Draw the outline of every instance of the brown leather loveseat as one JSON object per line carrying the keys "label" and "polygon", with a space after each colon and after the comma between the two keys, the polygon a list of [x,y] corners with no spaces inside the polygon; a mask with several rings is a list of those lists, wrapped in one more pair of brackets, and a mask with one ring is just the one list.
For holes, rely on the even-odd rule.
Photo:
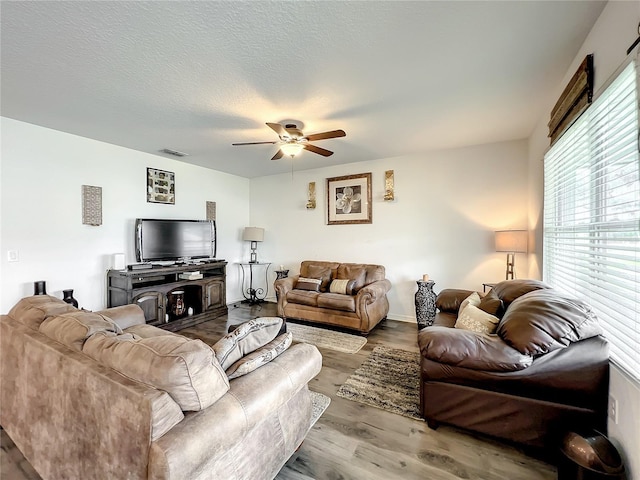
{"label": "brown leather loveseat", "polygon": [[480,333],[456,325],[461,303],[474,292],[463,290],[443,290],[437,297],[438,312],[434,324],[419,331],[418,339],[421,355],[421,372],[420,393],[422,414],[431,428],[436,428],[441,422],[529,446],[552,448],[558,447],[561,436],[568,431],[587,431],[594,428],[606,434],[606,419],[609,373],[608,346],[594,313],[585,303],[535,280],[510,280],[499,283],[481,300],[484,311],[493,310],[499,320],[494,334]]}
{"label": "brown leather loveseat", "polygon": [[274,285],[278,298],[278,315],[285,319],[292,318],[357,330],[362,333],[368,333],[388,314],[389,304],[386,294],[391,289],[391,283],[385,277],[385,267],[380,265],[330,262],[322,261],[302,261],[299,275],[277,280]]}

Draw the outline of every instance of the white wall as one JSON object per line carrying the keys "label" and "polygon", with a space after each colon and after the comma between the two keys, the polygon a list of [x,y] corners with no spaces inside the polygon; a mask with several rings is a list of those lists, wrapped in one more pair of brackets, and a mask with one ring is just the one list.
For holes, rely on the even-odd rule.
{"label": "white wall", "polygon": [[[637,30],[640,19],[640,2],[610,1],[605,8],[567,71],[564,81],[557,87],[555,95],[547,100],[548,107],[545,112],[550,112],[556,100],[584,57],[590,53],[594,53],[595,90],[596,94],[605,84],[627,57],[626,50],[638,36]],[[640,385],[612,364],[610,386],[610,392],[618,401],[619,423],[609,422],[608,429],[610,438],[618,446],[626,461],[630,480],[640,480]],[[539,122],[529,140],[529,175],[530,185],[529,208],[529,225],[538,227],[536,234],[537,241],[536,255],[532,255],[530,275],[535,276],[541,273],[542,244],[541,214],[543,206],[542,192],[543,165],[542,160],[549,143],[547,132],[548,113]]]}
{"label": "white wall", "polygon": [[[261,258],[290,269],[292,274],[297,273],[301,260],[310,259],[383,264],[393,287],[389,295],[390,305],[389,318],[415,322],[414,296],[417,281],[425,272],[436,282],[435,289],[455,288],[482,289],[482,283],[504,280],[505,256],[494,251],[494,230],[508,228],[527,228],[527,159],[526,140],[426,153],[252,179],[251,184],[251,224],[266,228],[265,239],[259,248]],[[372,171],[373,223],[361,225],[327,225],[326,178]],[[383,202],[385,170],[395,170],[395,201]],[[306,210],[307,184],[312,181],[316,182],[317,209]],[[518,255],[516,268],[522,277],[526,276],[526,255]],[[306,152],[293,163],[305,161]]]}
{"label": "white wall", "polygon": [[[245,257],[245,244],[240,240],[242,229],[249,220],[249,180],[177,161],[108,144],[1,117],[2,147],[0,241],[1,292],[0,312],[6,313],[20,298],[33,294],[33,281],[46,280],[48,293],[60,297],[62,289],[73,288],[81,307],[94,310],[106,307],[106,271],[110,266],[112,253],[125,252],[127,264],[135,262],[133,223],[137,217],[205,219],[206,215],[206,201],[217,201],[218,257],[233,262]],[[146,203],[146,170],[147,166],[176,172],[176,205]],[[81,185],[102,186],[103,224],[97,227],[82,225]],[[229,264],[227,297],[228,303],[242,298],[238,283],[238,266]],[[19,262],[7,262],[7,250],[19,250]]]}

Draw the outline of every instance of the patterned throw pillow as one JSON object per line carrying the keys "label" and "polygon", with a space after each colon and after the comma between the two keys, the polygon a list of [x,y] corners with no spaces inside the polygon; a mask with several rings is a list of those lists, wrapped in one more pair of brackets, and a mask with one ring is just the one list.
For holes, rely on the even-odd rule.
{"label": "patterned throw pillow", "polygon": [[230,380],[247,374],[268,363],[286,350],[292,344],[292,333],[289,332],[281,335],[272,341],[242,358],[229,367],[225,372]]}
{"label": "patterned throw pillow", "polygon": [[481,299],[478,293],[474,292],[461,302],[458,312],[459,316],[461,313],[466,307],[470,304],[476,307],[480,306],[481,300]]}
{"label": "patterned throw pillow", "polygon": [[355,295],[355,285],[356,281],[347,279],[337,279],[332,281],[330,287],[329,292],[346,295]]}
{"label": "patterned throw pillow", "polygon": [[295,288],[301,290],[314,291],[319,292],[322,280],[318,278],[311,278],[299,277],[296,284]]}
{"label": "patterned throw pillow", "polygon": [[239,360],[244,356],[250,353],[272,341],[278,334],[282,326],[283,320],[278,317],[260,317],[241,324],[234,330],[220,339],[213,346],[216,358],[224,370],[228,369],[232,364]]}
{"label": "patterned throw pillow", "polygon": [[304,276],[311,278],[316,278],[321,280],[320,289],[321,292],[326,292],[329,286],[331,280],[332,274],[331,268],[325,266],[319,265],[308,265],[307,270]]}
{"label": "patterned throw pillow", "polygon": [[468,304],[459,314],[454,328],[469,330],[479,333],[486,334],[491,334],[496,331],[499,320],[496,316],[488,314],[472,304]]}

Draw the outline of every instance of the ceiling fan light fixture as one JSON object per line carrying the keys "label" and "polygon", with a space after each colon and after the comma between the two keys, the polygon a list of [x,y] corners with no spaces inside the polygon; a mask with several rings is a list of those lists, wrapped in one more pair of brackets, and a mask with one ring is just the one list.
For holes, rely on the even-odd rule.
{"label": "ceiling fan light fixture", "polygon": [[299,154],[303,149],[304,148],[302,144],[296,143],[286,143],[282,145],[281,144],[280,150],[286,155],[288,155],[292,157]]}

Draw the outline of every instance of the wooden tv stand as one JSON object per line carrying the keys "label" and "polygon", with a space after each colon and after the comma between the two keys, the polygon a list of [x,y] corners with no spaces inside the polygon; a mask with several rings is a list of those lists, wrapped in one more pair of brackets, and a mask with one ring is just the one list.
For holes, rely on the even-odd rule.
{"label": "wooden tv stand", "polygon": [[[174,331],[217,318],[228,313],[226,302],[226,261],[217,261],[207,263],[183,265],[155,266],[140,270],[109,270],[107,274],[107,307],[113,307],[129,304],[138,304],[144,312],[147,323],[167,330]],[[184,313],[180,315],[174,314],[173,304],[175,297],[172,293],[177,291],[184,291]],[[199,271],[204,277],[196,280],[180,279],[180,273]],[[189,307],[193,310],[192,315],[187,314]]]}

